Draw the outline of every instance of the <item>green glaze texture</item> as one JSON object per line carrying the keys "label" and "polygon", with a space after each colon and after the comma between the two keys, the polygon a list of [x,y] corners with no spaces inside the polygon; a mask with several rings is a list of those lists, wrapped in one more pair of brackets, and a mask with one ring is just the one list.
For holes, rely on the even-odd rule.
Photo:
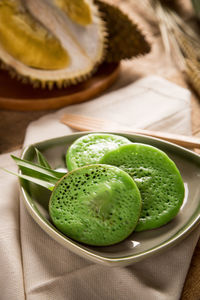
{"label": "green glaze texture", "polygon": [[97,164],[79,168],[68,173],[58,182],[54,189],[49,202],[49,213],[54,224],[62,233],[75,240],[89,245],[102,246],[115,244],[123,240],[131,234],[137,224],[141,211],[141,197],[138,189],[132,178],[128,174],[117,167]]}
{"label": "green glaze texture", "polygon": [[114,165],[120,168],[129,174],[134,180],[137,185],[141,195],[143,205],[141,215],[138,224],[135,229],[137,231],[141,231],[159,227],[167,223],[176,216],[183,202],[184,196],[184,184],[179,171],[174,162],[162,151],[152,146],[136,143],[122,146],[121,147],[106,154],[101,160],[102,164]]}
{"label": "green glaze texture", "polygon": [[99,163],[100,159],[109,151],[116,149],[120,146],[125,144],[129,144],[131,143],[127,138],[120,136],[112,134],[100,134],[96,133],[94,134],[89,134],[81,137],[74,142],[69,148],[66,155],[66,162],[68,170],[70,171],[79,167],[86,165]]}

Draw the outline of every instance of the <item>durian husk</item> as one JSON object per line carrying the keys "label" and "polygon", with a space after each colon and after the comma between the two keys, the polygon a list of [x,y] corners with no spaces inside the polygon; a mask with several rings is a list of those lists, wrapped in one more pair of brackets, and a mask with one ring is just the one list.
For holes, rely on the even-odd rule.
{"label": "durian husk", "polygon": [[149,53],[151,48],[145,37],[142,32],[138,27],[138,25],[133,22],[128,16],[117,7],[104,2],[99,0],[95,0],[95,2],[98,6],[106,25],[108,35],[107,40],[107,52],[104,60],[107,62],[118,62],[124,59],[128,59]]}
{"label": "durian husk", "polygon": [[[93,74],[100,63],[103,61],[105,49],[105,42],[106,32],[104,23],[99,15],[96,5],[94,5],[92,0],[86,0],[90,4],[92,19],[92,23],[88,26],[81,26],[72,21],[60,8],[54,6],[51,0],[24,0],[25,7],[28,13],[53,35],[59,40],[62,46],[66,51],[69,56],[70,62],[66,68],[54,70],[35,68],[25,64],[11,55],[0,45],[0,56],[3,68],[8,69],[11,74],[26,83],[31,82],[34,87],[44,87],[48,86],[51,90],[55,84],[59,87],[75,84],[85,80]],[[30,49],[24,45],[23,50],[25,52]]]}
{"label": "durian husk", "polygon": [[[20,80],[24,83],[30,83],[35,87],[39,87],[52,89],[55,85],[60,88],[77,84],[87,79],[92,76],[102,62],[119,62],[124,59],[130,59],[138,56],[147,54],[150,50],[150,46],[138,26],[124,13],[118,8],[98,0],[76,0],[81,1],[91,9],[91,19],[87,17],[86,20],[70,19],[68,13],[62,9],[57,0],[0,0],[0,3],[4,1],[19,2],[23,4],[26,10],[35,20],[39,25],[44,27],[48,33],[57,39],[69,58],[68,66],[58,69],[43,69],[39,67],[27,65],[6,52],[0,44],[0,51],[1,67],[8,70],[12,76]],[[24,51],[28,51],[31,46],[27,44],[23,47]]]}

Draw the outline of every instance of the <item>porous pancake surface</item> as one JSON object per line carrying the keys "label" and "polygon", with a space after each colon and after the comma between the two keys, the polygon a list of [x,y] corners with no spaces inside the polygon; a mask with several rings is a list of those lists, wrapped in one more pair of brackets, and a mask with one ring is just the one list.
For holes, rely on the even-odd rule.
{"label": "porous pancake surface", "polygon": [[135,181],[140,191],[143,205],[141,215],[138,224],[135,229],[137,231],[142,231],[159,227],[167,223],[176,216],[182,204],[184,197],[184,185],[180,173],[175,164],[163,151],[151,146],[143,144],[133,143],[135,144],[121,146],[121,147],[108,153],[102,158],[101,162],[110,165],[115,165],[128,173]]}
{"label": "porous pancake surface", "polygon": [[110,134],[101,134],[95,133],[93,134],[89,134],[81,137],[74,142],[69,148],[66,155],[66,162],[68,170],[70,171],[76,168],[86,165],[99,163],[100,160],[104,155],[108,151],[116,149],[120,146],[126,144],[132,143],[126,138],[118,135]]}
{"label": "porous pancake surface", "polygon": [[68,173],[59,181],[53,190],[49,204],[49,210],[52,221],[59,230],[67,236],[77,241],[91,245],[102,246],[114,244],[123,240],[131,234],[137,224],[141,210],[141,197],[137,186],[129,175],[117,167],[104,165],[92,165],[79,168]]}

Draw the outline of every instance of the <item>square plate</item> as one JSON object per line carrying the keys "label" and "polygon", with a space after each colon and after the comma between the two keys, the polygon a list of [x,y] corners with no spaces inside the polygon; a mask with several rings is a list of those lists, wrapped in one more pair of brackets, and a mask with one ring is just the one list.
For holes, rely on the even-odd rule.
{"label": "square plate", "polygon": [[[103,247],[86,246],[71,239],[59,232],[51,222],[48,211],[48,204],[50,196],[50,192],[42,187],[24,180],[20,180],[21,185],[20,187],[25,205],[31,215],[41,228],[55,240],[62,245],[80,256],[87,258],[95,262],[110,266],[125,266],[142,260],[145,258],[158,253],[172,246],[181,240],[195,228],[199,224],[200,218],[200,156],[191,151],[185,149],[174,144],[157,139],[140,135],[128,134],[114,133],[125,137],[134,142],[148,144],[156,147],[162,150],[174,161],[181,173],[185,187],[185,198],[182,206],[177,216],[169,223],[157,229],[140,232],[134,232],[125,240],[115,245]],[[36,156],[34,147],[41,151],[47,159],[51,166],[55,169],[62,169],[67,172],[65,161],[65,157],[67,149],[76,139],[88,133],[87,131],[82,133],[74,133],[70,135],[44,141],[27,147],[22,154],[22,158],[31,161],[36,161]]]}

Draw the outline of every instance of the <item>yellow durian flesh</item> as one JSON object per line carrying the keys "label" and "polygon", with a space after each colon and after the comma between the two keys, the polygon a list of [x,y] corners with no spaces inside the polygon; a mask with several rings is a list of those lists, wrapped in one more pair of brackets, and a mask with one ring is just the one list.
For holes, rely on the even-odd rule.
{"label": "yellow durian flesh", "polygon": [[102,61],[104,57],[105,39],[105,28],[104,23],[99,16],[97,7],[94,4],[92,0],[87,0],[90,5],[92,17],[92,23],[88,26],[81,26],[69,18],[68,15],[55,5],[52,0],[23,0],[27,11],[41,24],[50,32],[59,39],[62,46],[66,51],[70,58],[69,66],[56,70],[40,69],[31,67],[22,63],[18,60],[14,60],[2,49],[0,40],[0,58],[7,69],[17,73],[17,75],[28,82],[32,82],[34,86],[47,86],[51,88],[55,85],[60,86],[66,86],[80,82],[91,76],[98,66]]}
{"label": "yellow durian flesh", "polygon": [[66,50],[62,46],[58,39],[54,36],[41,24],[26,11],[19,0],[11,1],[13,0],[2,0],[0,3],[0,41],[1,45],[7,53],[24,64],[31,67],[40,69],[51,70],[61,69],[68,66],[70,60]]}
{"label": "yellow durian flesh", "polygon": [[65,12],[70,18],[72,20],[78,24],[84,26],[88,25],[92,23],[92,16],[90,7],[87,2],[88,1],[82,0],[53,0],[54,4]]}

